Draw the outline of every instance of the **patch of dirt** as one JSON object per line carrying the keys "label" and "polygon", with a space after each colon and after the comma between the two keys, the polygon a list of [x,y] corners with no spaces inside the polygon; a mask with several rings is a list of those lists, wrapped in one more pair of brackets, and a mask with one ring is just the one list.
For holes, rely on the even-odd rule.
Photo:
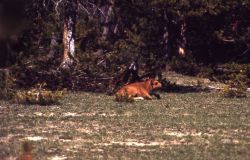
{"label": "patch of dirt", "polygon": [[125,146],[142,147],[151,147],[156,146],[161,147],[161,146],[178,145],[191,145],[192,143],[187,142],[183,139],[181,140],[164,141],[161,142],[157,141],[141,142],[135,140],[133,141],[129,140],[121,141],[112,141],[108,143],[100,143],[94,145],[96,146],[110,146],[114,145]]}

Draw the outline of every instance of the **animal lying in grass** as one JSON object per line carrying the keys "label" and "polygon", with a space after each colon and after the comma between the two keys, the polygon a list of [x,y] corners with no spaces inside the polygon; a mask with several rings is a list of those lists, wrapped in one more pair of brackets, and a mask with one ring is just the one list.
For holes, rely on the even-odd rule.
{"label": "animal lying in grass", "polygon": [[161,87],[162,85],[160,82],[154,79],[149,79],[143,82],[138,82],[129,84],[124,86],[116,92],[116,100],[118,100],[124,98],[130,99],[131,98],[135,100],[140,99],[146,99],[151,100],[152,98],[151,94],[152,95],[155,95],[159,100],[160,96],[159,95],[153,92],[153,90]]}

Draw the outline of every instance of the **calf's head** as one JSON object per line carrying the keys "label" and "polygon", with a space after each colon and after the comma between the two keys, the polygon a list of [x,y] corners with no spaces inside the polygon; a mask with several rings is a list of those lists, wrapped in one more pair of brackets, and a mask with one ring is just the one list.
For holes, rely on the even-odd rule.
{"label": "calf's head", "polygon": [[150,85],[151,89],[155,89],[163,87],[162,86],[162,84],[158,81],[154,79],[148,79],[147,81]]}

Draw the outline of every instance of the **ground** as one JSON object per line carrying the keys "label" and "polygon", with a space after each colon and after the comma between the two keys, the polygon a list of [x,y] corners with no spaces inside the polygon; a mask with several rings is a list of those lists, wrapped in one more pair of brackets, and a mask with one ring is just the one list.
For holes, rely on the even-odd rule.
{"label": "ground", "polygon": [[[43,160],[48,159],[55,160],[74,159],[182,159],[249,159],[250,155],[250,93],[248,92],[248,98],[223,98],[218,90],[189,90],[191,89],[168,92],[161,92],[162,99],[158,100],[138,101],[130,103],[122,102],[115,102],[114,97],[103,94],[78,92],[76,93],[70,93],[63,98],[59,105],[46,106],[13,104],[12,102],[0,101],[0,156],[3,159],[15,159],[21,152],[21,144],[25,141],[29,140],[33,147],[32,153],[35,159]],[[169,79],[180,85],[194,86],[206,84],[206,88],[218,88],[218,85],[208,80],[186,77],[183,79],[173,74]]]}

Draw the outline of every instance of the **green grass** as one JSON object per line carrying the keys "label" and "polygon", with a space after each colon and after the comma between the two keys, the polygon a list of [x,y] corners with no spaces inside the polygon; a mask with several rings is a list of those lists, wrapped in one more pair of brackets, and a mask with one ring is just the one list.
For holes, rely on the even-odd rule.
{"label": "green grass", "polygon": [[162,99],[149,101],[140,101],[131,103],[119,102],[114,101],[114,97],[102,94],[86,93],[70,93],[61,101],[61,105],[49,106],[24,105],[12,104],[8,102],[0,101],[0,156],[7,159],[11,157],[16,157],[20,154],[22,142],[31,137],[40,137],[41,139],[36,141],[32,141],[34,159],[51,159],[57,156],[62,159],[153,159],[238,159],[249,159],[250,155],[250,98],[232,99],[222,98],[218,92],[189,92],[187,93],[162,93]]}

